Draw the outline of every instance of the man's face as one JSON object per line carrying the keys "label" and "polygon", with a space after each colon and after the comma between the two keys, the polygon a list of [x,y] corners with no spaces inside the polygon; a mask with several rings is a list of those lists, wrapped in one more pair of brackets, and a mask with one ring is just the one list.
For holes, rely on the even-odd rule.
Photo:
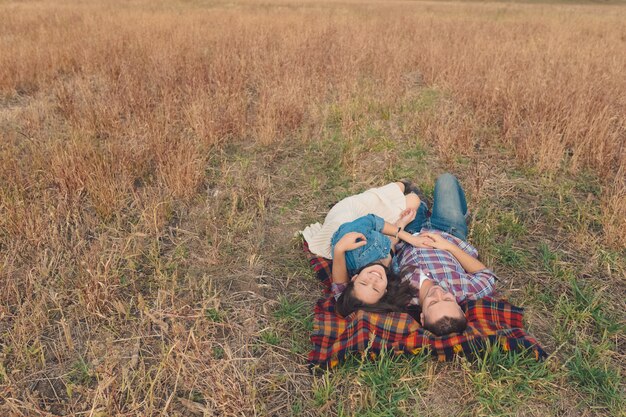
{"label": "man's face", "polygon": [[455,296],[438,285],[434,285],[427,290],[428,291],[422,302],[422,323],[425,323],[426,319],[429,323],[434,323],[445,316],[452,317],[458,317],[465,316],[461,308],[456,301]]}
{"label": "man's face", "polygon": [[365,268],[357,275],[353,276],[354,288],[353,293],[356,298],[366,304],[374,304],[380,300],[386,292],[387,282],[387,277],[386,272],[383,266],[376,264]]}

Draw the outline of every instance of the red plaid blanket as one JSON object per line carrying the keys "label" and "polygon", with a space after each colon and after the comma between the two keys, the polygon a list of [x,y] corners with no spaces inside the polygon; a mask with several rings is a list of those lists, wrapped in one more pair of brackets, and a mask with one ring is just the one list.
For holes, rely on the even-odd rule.
{"label": "red plaid blanket", "polygon": [[334,367],[350,352],[368,352],[374,358],[383,348],[398,353],[407,353],[416,354],[425,348],[440,361],[451,360],[456,353],[472,357],[489,345],[497,344],[504,350],[530,351],[538,361],[547,356],[536,340],[524,331],[522,321],[524,310],[505,301],[486,297],[480,300],[466,302],[461,305],[468,320],[468,327],[464,333],[438,337],[425,330],[407,313],[390,313],[382,314],[357,311],[344,319],[334,313],[335,300],[330,291],[332,262],[309,253],[308,246],[305,241],[304,249],[317,276],[325,284],[324,297],[315,305],[313,331],[311,338],[313,348],[309,354],[310,367]]}

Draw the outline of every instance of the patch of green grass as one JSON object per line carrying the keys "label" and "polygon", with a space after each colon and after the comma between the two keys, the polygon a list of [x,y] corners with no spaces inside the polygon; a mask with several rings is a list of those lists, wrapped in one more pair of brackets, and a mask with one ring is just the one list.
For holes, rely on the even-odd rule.
{"label": "patch of green grass", "polygon": [[563,200],[561,195],[555,195],[553,191],[544,190],[546,191],[541,198],[541,213],[546,216],[546,220],[553,221],[560,223],[563,219],[568,217],[568,213],[563,212],[564,205],[563,204]]}
{"label": "patch of green grass", "polygon": [[274,311],[273,315],[283,326],[290,335],[291,346],[290,350],[294,353],[299,354],[305,354],[310,349],[309,336],[313,328],[313,319],[312,308],[307,301],[295,298],[280,297],[278,308]]}
{"label": "patch of green grass", "polygon": [[545,242],[541,242],[538,247],[543,267],[549,272],[552,272],[555,264],[559,259],[557,254],[553,252],[550,248]]}
{"label": "patch of green grass", "polygon": [[[400,162],[399,161],[390,163],[383,172],[384,182],[390,182],[397,181],[404,178],[414,180],[421,177],[420,167],[423,165],[419,162],[406,163],[406,161]],[[423,190],[429,187],[424,187],[420,184],[416,184]]]}
{"label": "patch of green grass", "polygon": [[624,270],[626,266],[626,250],[623,250],[622,253],[613,250],[603,249],[599,249],[597,253],[599,259],[599,263],[602,268],[606,270],[609,275],[615,272],[624,274]]}
{"label": "patch of green grass", "polygon": [[311,345],[309,337],[309,334],[299,334],[291,337],[290,342],[290,351],[295,354],[300,355],[304,355],[308,353],[311,349]]}
{"label": "patch of green grass", "polygon": [[379,110],[379,115],[380,119],[387,121],[389,121],[391,118],[391,113],[392,115],[391,109],[387,106],[383,107],[382,106]]}
{"label": "patch of green grass", "polygon": [[390,417],[398,415],[403,407],[403,403],[410,397],[411,391],[406,384],[396,384],[399,377],[397,373],[397,363],[385,355],[383,355],[375,361],[366,365],[360,369],[359,375],[364,384],[370,388],[374,395],[373,403],[369,409],[360,410],[360,415],[381,416],[388,416]]}
{"label": "patch of green grass", "polygon": [[223,313],[218,310],[214,308],[207,308],[204,313],[206,318],[211,321],[214,322],[221,322],[225,319]]}
{"label": "patch of green grass", "polygon": [[441,93],[439,90],[432,88],[424,88],[416,98],[412,100],[405,106],[400,110],[405,110],[411,113],[422,112],[428,110],[433,109],[441,97]]}
{"label": "patch of green grass", "polygon": [[556,225],[572,233],[576,233],[583,229],[595,234],[601,233],[603,229],[601,220],[602,216],[597,198],[592,198],[590,202],[587,197],[599,191],[580,184],[586,184],[584,180],[582,182],[564,177],[555,178],[551,175],[544,175],[540,178],[544,189],[541,198],[541,209],[546,218],[546,222]]}
{"label": "patch of green grass", "polygon": [[552,381],[557,377],[550,370],[547,362],[536,361],[533,355],[525,352],[507,352],[497,345],[489,346],[474,362],[463,361],[463,366],[467,377],[472,385],[478,405],[475,411],[476,415],[503,416],[515,415],[515,411],[524,403],[528,401],[549,403],[554,395]]}
{"label": "patch of green grass", "polygon": [[553,335],[559,343],[567,342],[574,343],[580,333],[595,331],[596,336],[601,338],[610,336],[624,329],[623,322],[608,313],[608,309],[601,291],[594,288],[589,284],[584,284],[572,277],[569,281],[569,291],[560,295],[558,300],[554,306],[553,311],[557,320],[553,328]]}
{"label": "patch of green grass", "polygon": [[6,369],[3,363],[0,360],[0,384],[4,383],[4,382],[7,378],[7,374]]}
{"label": "patch of green grass", "polygon": [[406,162],[410,161],[412,165],[414,163],[423,163],[425,159],[428,154],[426,150],[420,142],[416,141],[402,153],[402,160]]}
{"label": "patch of green grass", "polygon": [[335,394],[335,382],[336,378],[331,377],[331,371],[325,371],[321,377],[315,377],[313,381],[312,387],[313,401],[314,406],[319,407],[325,406],[328,402],[332,400],[333,394]]}
{"label": "patch of green grass", "polygon": [[212,353],[213,357],[216,359],[223,359],[225,356],[225,352],[223,348],[218,346],[214,347],[213,346]]}
{"label": "patch of green grass", "polygon": [[493,213],[493,209],[484,199],[481,204],[476,208],[471,210],[475,210],[473,217],[474,219],[469,226],[469,230],[470,234],[469,238],[473,245],[478,248],[484,261],[491,261],[492,256],[496,253],[494,246],[496,235],[497,218]]}
{"label": "patch of green grass", "polygon": [[454,160],[456,164],[465,166],[469,165],[472,161],[472,159],[466,156],[461,155],[457,155]]}
{"label": "patch of green grass", "polygon": [[[372,124],[368,124],[365,129],[365,136],[369,142],[375,144],[379,139],[386,140],[386,134],[383,128],[379,126]],[[395,143],[391,146],[391,149],[395,149]]]}
{"label": "patch of green grass", "polygon": [[294,211],[296,209],[301,206],[302,202],[298,196],[294,196],[282,206],[279,208],[279,212],[281,216],[285,215],[290,212]]}
{"label": "patch of green grass", "polygon": [[548,288],[542,284],[534,282],[528,282],[525,287],[524,294],[525,294],[537,302],[541,304],[542,308],[548,308],[552,309],[557,302],[558,298],[552,288]]}
{"label": "patch of green grass", "polygon": [[342,110],[339,105],[331,105],[328,109],[328,114],[326,120],[326,125],[328,128],[335,129],[340,128],[344,116]]}
{"label": "patch of green grass", "polygon": [[278,307],[273,314],[276,319],[284,323],[288,324],[290,328],[300,331],[308,332],[312,331],[313,319],[312,308],[308,301],[296,298],[283,297],[279,297],[279,303]]}
{"label": "patch of green grass", "polygon": [[204,395],[200,392],[193,390],[189,392],[188,397],[189,400],[195,402],[200,403],[204,403],[205,401]]}
{"label": "patch of green grass", "polygon": [[267,329],[263,331],[262,331],[260,335],[261,341],[268,344],[273,345],[275,346],[280,344],[281,340],[280,336],[275,330],[271,329]]}
{"label": "patch of green grass", "polygon": [[499,219],[498,226],[496,227],[496,231],[498,235],[505,236],[512,238],[518,238],[525,235],[527,231],[525,226],[520,220],[516,213],[508,211],[500,214]]}
{"label": "patch of green grass", "polygon": [[508,170],[508,174],[511,178],[534,179],[539,175],[539,171],[536,167],[530,166],[519,166]]}
{"label": "patch of green grass", "polygon": [[601,290],[595,289],[590,284],[585,285],[573,278],[570,283],[574,296],[574,303],[580,311],[588,311],[596,326],[596,329],[599,334],[606,332],[613,334],[623,329],[623,326],[617,318],[610,316],[607,312],[607,306]]}
{"label": "patch of green grass", "polygon": [[[382,350],[373,361],[369,355],[353,354],[348,356],[338,368],[316,375],[313,381],[312,404],[322,415],[331,414],[341,416],[390,416],[414,415],[420,396],[418,392],[426,389],[426,366],[431,356],[424,351],[417,355],[396,354]],[[332,405],[333,412],[327,409]]]}
{"label": "patch of green grass", "polygon": [[88,363],[87,364],[81,356],[79,359],[73,363],[70,370],[67,375],[68,381],[76,385],[88,385],[95,380],[95,376],[93,371]]}
{"label": "patch of green grass", "polygon": [[[322,140],[312,141],[307,148],[302,151],[302,158],[308,162],[290,168],[291,172],[295,169],[302,169],[309,180],[309,188],[314,196],[320,196],[330,190],[338,188],[347,188],[350,183],[350,177],[346,172],[345,162],[354,156],[358,152],[357,145],[353,140],[349,140],[343,137],[340,127],[329,127],[323,134]],[[284,174],[291,175],[290,171]],[[328,151],[333,149],[333,153]]]}
{"label": "patch of green grass", "polygon": [[527,257],[524,251],[513,246],[513,241],[511,238],[507,238],[503,243],[498,243],[494,245],[498,260],[501,264],[508,266],[512,268],[523,268],[527,263]]}
{"label": "patch of green grass", "polygon": [[575,343],[576,337],[576,332],[587,325],[589,318],[587,313],[579,311],[570,303],[570,299],[564,294],[562,294],[553,308],[556,320],[551,327],[551,332],[557,343],[566,343],[571,344]]}
{"label": "patch of green grass", "polygon": [[312,192],[319,192],[321,184],[318,178],[316,177],[310,177],[310,180],[309,187]]}
{"label": "patch of green grass", "polygon": [[596,197],[600,197],[602,190],[601,183],[598,177],[589,172],[582,172],[577,174],[576,179],[574,186],[577,191],[583,193],[592,195]]}
{"label": "patch of green grass", "polygon": [[173,256],[176,259],[180,259],[180,260],[188,258],[190,253],[189,252],[189,248],[185,245],[177,245],[174,251]]}
{"label": "patch of green grass", "polygon": [[389,182],[393,181],[397,181],[404,178],[414,180],[423,176],[423,171],[427,166],[426,158],[428,153],[422,144],[417,138],[407,145],[402,150],[398,150],[401,156],[396,160],[392,161],[387,167],[384,173],[384,180]]}
{"label": "patch of green grass", "polygon": [[577,388],[584,396],[584,401],[588,406],[604,408],[611,411],[615,415],[623,415],[625,404],[623,392],[623,384],[619,371],[608,367],[603,359],[603,354],[602,349],[595,346],[592,343],[586,342],[578,345],[575,350],[574,355],[566,364],[568,378],[575,384]]}
{"label": "patch of green grass", "polygon": [[426,361],[431,357],[424,352],[417,355],[397,355],[384,350],[377,355],[375,359],[351,357],[344,366],[344,372],[356,374],[356,384],[367,388],[368,395],[364,397],[362,402],[348,407],[344,404],[344,413],[348,415],[371,416],[387,416],[410,415],[416,402],[416,391],[425,388],[424,370]]}
{"label": "patch of green grass", "polygon": [[305,406],[302,401],[298,399],[291,406],[291,415],[294,416],[299,416],[303,414],[305,407]]}
{"label": "patch of green grass", "polygon": [[414,168],[408,166],[403,164],[395,164],[393,163],[388,165],[384,172],[384,181],[389,182],[396,181],[403,178],[412,178],[415,174]]}
{"label": "patch of green grass", "polygon": [[[273,271],[278,276],[291,276],[291,282],[296,282],[296,279],[307,279],[319,283],[315,273],[310,266],[308,262],[304,257],[295,255],[287,255],[283,253],[276,252],[277,257],[274,263]],[[298,234],[292,241],[293,247],[300,251],[302,247],[303,240],[302,235]]]}
{"label": "patch of green grass", "polygon": [[396,148],[396,142],[390,138],[385,136],[378,136],[373,144],[370,146],[369,151],[378,153],[388,151],[394,151]]}
{"label": "patch of green grass", "polygon": [[541,242],[538,247],[539,251],[539,258],[544,270],[554,277],[563,280],[570,279],[573,274],[563,266],[564,264],[560,259],[560,257],[557,253],[552,251],[548,245],[544,242]]}

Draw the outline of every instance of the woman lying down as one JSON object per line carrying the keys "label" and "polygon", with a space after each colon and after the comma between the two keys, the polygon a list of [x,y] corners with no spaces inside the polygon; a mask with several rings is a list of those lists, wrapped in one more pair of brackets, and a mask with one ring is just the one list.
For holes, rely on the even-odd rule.
{"label": "woman lying down", "polygon": [[[477,250],[467,242],[467,206],[464,192],[457,179],[452,174],[442,174],[436,182],[431,216],[425,201],[417,195],[419,191],[409,183],[393,183],[343,200],[333,207],[322,225],[309,226],[303,233],[311,251],[317,255],[333,259],[332,272],[332,290],[336,300],[335,310],[345,317],[358,309],[373,312],[403,312],[411,305],[419,305],[421,309],[420,320],[424,328],[439,336],[466,330],[467,321],[459,303],[467,299],[478,299],[492,294],[497,277],[478,260]],[[328,238],[326,245],[321,241]]]}

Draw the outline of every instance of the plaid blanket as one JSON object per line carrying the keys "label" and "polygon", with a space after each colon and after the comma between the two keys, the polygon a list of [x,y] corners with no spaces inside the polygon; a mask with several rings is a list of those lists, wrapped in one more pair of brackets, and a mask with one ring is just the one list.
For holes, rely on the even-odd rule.
{"label": "plaid blanket", "polygon": [[407,353],[416,354],[425,349],[440,361],[450,360],[457,354],[473,357],[489,345],[499,345],[503,350],[526,351],[531,352],[538,361],[548,356],[535,340],[523,330],[523,309],[512,305],[508,302],[487,297],[480,300],[464,302],[461,306],[466,314],[468,325],[465,333],[448,335],[439,337],[421,328],[420,324],[408,313],[371,313],[359,310],[344,319],[334,313],[335,300],[330,291],[331,278],[330,273],[332,264],[329,260],[312,255],[305,241],[304,248],[311,266],[324,286],[324,297],[317,302],[314,311],[314,321],[311,339],[313,346],[308,358],[310,368],[320,367],[333,368],[351,352],[368,352],[373,359],[383,348],[398,353]]}

